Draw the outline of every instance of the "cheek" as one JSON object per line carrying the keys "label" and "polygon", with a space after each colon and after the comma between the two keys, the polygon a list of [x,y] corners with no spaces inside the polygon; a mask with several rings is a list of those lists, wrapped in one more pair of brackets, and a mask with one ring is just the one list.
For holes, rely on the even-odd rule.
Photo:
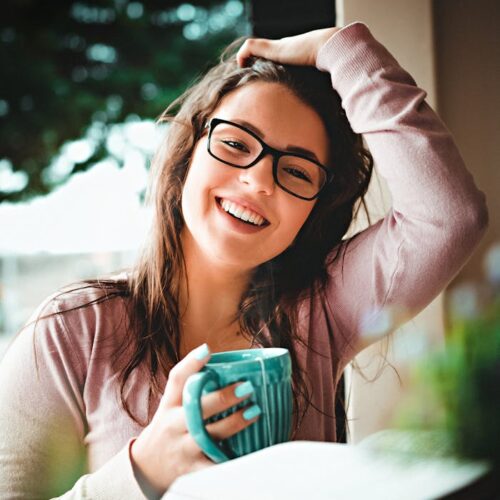
{"label": "cheek", "polygon": [[216,160],[209,156],[206,150],[206,144],[199,144],[195,149],[193,153],[182,192],[182,209],[186,222],[190,221],[192,224],[206,216],[210,209],[213,201],[213,195],[211,194],[213,189],[228,184],[232,182],[233,169],[221,167]]}
{"label": "cheek", "polygon": [[290,244],[291,245],[307,220],[312,210],[312,206],[305,205],[307,206],[299,207],[296,206],[283,213],[281,228],[282,235],[283,241],[287,248]]}
{"label": "cheek", "polygon": [[200,192],[217,186],[226,179],[232,170],[223,167],[213,158],[206,152],[206,143],[200,143],[195,149],[193,153],[188,172],[186,183],[190,191],[196,191]]}
{"label": "cheek", "polygon": [[199,203],[201,194],[207,183],[207,170],[204,166],[204,163],[202,159],[202,155],[198,147],[194,152],[187,173],[182,193],[182,201],[183,209],[186,209],[192,203]]}
{"label": "cheek", "polygon": [[184,218],[188,226],[191,226],[195,219],[194,214],[201,209],[200,205],[202,200],[201,194],[204,181],[202,177],[203,169],[199,167],[199,162],[196,161],[196,154],[193,154],[192,160],[188,169],[188,170],[182,191],[182,201],[181,205]]}

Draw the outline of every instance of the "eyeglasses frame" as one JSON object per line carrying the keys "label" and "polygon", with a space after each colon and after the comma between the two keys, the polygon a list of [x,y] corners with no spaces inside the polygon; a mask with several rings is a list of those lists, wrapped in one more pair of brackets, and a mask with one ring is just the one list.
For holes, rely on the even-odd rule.
{"label": "eyeglasses frame", "polygon": [[[282,189],[293,196],[307,201],[311,201],[317,198],[327,185],[332,181],[334,174],[330,169],[306,155],[281,151],[270,146],[263,141],[257,134],[245,127],[236,123],[226,120],[218,118],[212,118],[205,126],[208,131],[207,151],[212,157],[221,162],[235,168],[248,169],[255,165],[264,157],[270,154],[273,159],[273,165],[272,172],[275,183]],[[256,158],[249,164],[245,166],[236,165],[230,162],[220,159],[211,152],[210,147],[212,133],[216,126],[222,122],[240,129],[247,133],[257,140],[262,147],[262,150]],[[289,156],[296,157],[310,161],[322,169],[325,173],[326,177],[326,181],[315,196],[311,197],[304,197],[294,193],[285,187],[279,182],[277,173],[279,160],[282,156]]]}

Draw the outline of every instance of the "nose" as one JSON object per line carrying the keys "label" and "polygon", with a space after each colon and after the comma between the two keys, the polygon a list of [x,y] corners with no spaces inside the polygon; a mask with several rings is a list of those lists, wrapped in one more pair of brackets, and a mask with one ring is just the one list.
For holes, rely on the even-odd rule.
{"label": "nose", "polygon": [[264,194],[270,195],[274,192],[275,186],[272,169],[273,169],[273,157],[269,154],[263,157],[252,167],[245,169],[241,169],[239,177],[240,182],[245,184],[254,191]]}

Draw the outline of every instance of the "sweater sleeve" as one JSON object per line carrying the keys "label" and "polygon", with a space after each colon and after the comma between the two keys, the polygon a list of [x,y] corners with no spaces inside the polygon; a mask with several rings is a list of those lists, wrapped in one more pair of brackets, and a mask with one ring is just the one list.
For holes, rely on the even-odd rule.
{"label": "sweater sleeve", "polygon": [[358,349],[394,329],[402,321],[416,314],[433,300],[458,272],[477,245],[487,225],[488,217],[484,195],[476,187],[472,177],[466,168],[449,132],[425,100],[426,94],[380,43],[375,40],[366,26],[358,21],[336,32],[318,52],[317,69],[329,72],[334,89],[339,93],[347,117],[354,131],[362,135],[373,157],[379,173],[386,179],[392,198],[392,207],[384,218],[342,245],[340,262],[334,262],[330,270],[331,282],[327,294],[334,315],[331,319],[349,338],[357,340]]}
{"label": "sweater sleeve", "polygon": [[0,363],[0,498],[7,498],[90,498],[95,499],[144,498],[134,476],[127,446],[95,472],[87,473],[84,439],[86,431],[85,407],[82,394],[85,382],[86,366],[83,343],[89,342],[87,335],[74,335],[70,338],[57,311],[56,298],[46,303],[40,311],[42,316],[52,314],[48,318],[29,323],[17,336]]}

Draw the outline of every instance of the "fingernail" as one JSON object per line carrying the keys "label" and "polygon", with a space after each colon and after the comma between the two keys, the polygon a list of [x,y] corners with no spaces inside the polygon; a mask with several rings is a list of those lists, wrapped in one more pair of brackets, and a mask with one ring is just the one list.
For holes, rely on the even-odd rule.
{"label": "fingernail", "polygon": [[262,412],[259,406],[258,405],[254,405],[249,408],[243,412],[243,418],[246,420],[251,420],[261,414]]}
{"label": "fingernail", "polygon": [[236,397],[240,398],[244,396],[246,396],[254,392],[254,388],[251,382],[247,381],[242,384],[236,387],[234,393]]}
{"label": "fingernail", "polygon": [[204,343],[193,351],[193,353],[194,357],[198,360],[202,360],[207,357],[210,353],[208,346],[206,343]]}

